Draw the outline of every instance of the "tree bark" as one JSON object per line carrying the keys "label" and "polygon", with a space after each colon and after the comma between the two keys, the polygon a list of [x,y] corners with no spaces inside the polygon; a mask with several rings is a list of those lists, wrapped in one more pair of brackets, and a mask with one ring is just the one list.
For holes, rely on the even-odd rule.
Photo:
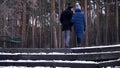
{"label": "tree bark", "polygon": [[119,43],[119,25],[118,27],[119,23],[118,19],[119,21],[118,14],[119,16],[118,11],[118,0],[114,1],[116,2],[116,33],[117,31],[116,35],[117,39],[116,43]]}
{"label": "tree bark", "polygon": [[99,15],[99,8],[98,4],[99,0],[96,0],[96,9],[97,21],[96,20],[97,26],[97,34],[96,41],[96,45],[100,45],[101,41],[100,43],[100,28]]}
{"label": "tree bark", "polygon": [[53,36],[54,44],[54,48],[58,48],[57,39],[56,29],[56,25],[55,21],[56,23],[55,10],[55,0],[51,0],[51,18],[53,25],[52,30],[53,28]]}
{"label": "tree bark", "polygon": [[32,48],[35,48],[35,18],[33,14],[32,19]]}
{"label": "tree bark", "polygon": [[86,33],[85,40],[85,44],[87,47],[89,43],[88,40],[89,42],[88,35],[88,30],[87,17],[87,0],[84,0],[85,2],[84,1],[85,5],[85,12],[86,24]]}
{"label": "tree bark", "polygon": [[105,39],[104,43],[107,44],[109,43],[107,43],[108,41],[108,10],[109,12],[108,7],[108,0],[106,0],[105,5],[105,15],[106,19],[105,20],[106,24],[105,33]]}
{"label": "tree bark", "polygon": [[[62,39],[61,36],[62,36],[61,33],[61,25],[59,21],[59,29],[58,27],[59,31],[59,40],[58,45],[59,43],[58,48],[61,48],[61,42],[62,44],[61,39]],[[62,11],[61,10],[61,1],[63,0],[59,0],[59,4],[58,2],[59,6],[59,17],[60,19],[60,15]]]}
{"label": "tree bark", "polygon": [[26,47],[25,46],[26,40],[26,3],[23,3],[23,8],[22,21],[22,48]]}

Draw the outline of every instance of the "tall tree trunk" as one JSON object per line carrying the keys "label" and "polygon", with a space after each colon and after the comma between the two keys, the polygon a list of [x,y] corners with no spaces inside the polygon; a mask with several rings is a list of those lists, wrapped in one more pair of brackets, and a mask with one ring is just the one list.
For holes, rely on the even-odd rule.
{"label": "tall tree trunk", "polygon": [[44,20],[45,19],[43,15],[45,14],[45,0],[41,0],[41,8],[40,6],[41,10],[41,16],[40,14],[41,20],[40,19],[41,23],[41,41],[40,45],[41,43],[41,48],[44,48],[45,46],[45,39],[44,41],[45,37],[45,34],[44,36],[45,31],[45,27]]}
{"label": "tall tree trunk", "polygon": [[99,8],[98,4],[99,0],[96,0],[96,9],[97,21],[96,19],[97,27],[97,34],[96,41],[96,45],[100,45],[101,41],[100,43],[100,28],[99,15]]}
{"label": "tall tree trunk", "polygon": [[[60,33],[62,34],[61,38],[62,36],[61,42],[62,42],[61,46],[62,45],[61,47],[64,48],[65,46],[64,42],[65,44],[64,39],[64,32]],[[61,7],[62,11],[66,10],[65,9],[65,6],[66,0],[60,0],[62,1],[61,4],[62,2]]]}
{"label": "tall tree trunk", "polygon": [[35,48],[35,18],[33,14],[32,19],[32,47]]}
{"label": "tall tree trunk", "polygon": [[[6,28],[7,24],[6,26],[6,20],[5,15],[3,19],[4,24],[3,27],[4,25],[3,31],[4,29],[3,33],[3,36],[6,37]],[[6,41],[4,39],[3,46],[5,49],[6,47]]]}
{"label": "tall tree trunk", "polygon": [[55,10],[55,0],[51,0],[51,18],[53,25],[53,29],[52,27],[53,31],[53,36],[54,40],[53,38],[54,42],[54,48],[57,48],[58,47],[57,44],[58,46],[57,41],[57,36],[56,31],[56,27],[55,23],[56,25],[55,21],[56,23]]}
{"label": "tall tree trunk", "polygon": [[85,2],[84,1],[85,5],[85,12],[86,24],[86,31],[85,42],[86,40],[85,44],[87,47],[89,43],[88,40],[89,42],[88,35],[88,30],[87,17],[87,0],[84,0]]}
{"label": "tall tree trunk", "polygon": [[23,3],[23,8],[22,21],[22,47],[25,47],[26,39],[26,3]]}
{"label": "tall tree trunk", "polygon": [[119,25],[118,27],[119,23],[118,19],[119,21],[118,14],[119,16],[118,11],[118,0],[114,1],[116,2],[116,33],[117,31],[116,35],[117,39],[116,43],[120,42],[119,41],[119,29],[118,31],[119,27]]}
{"label": "tall tree trunk", "polygon": [[40,30],[39,35],[39,48],[43,47],[42,46],[42,22],[41,24],[42,20],[42,8],[41,10],[42,6],[41,8],[42,4],[42,0],[40,0],[39,4],[40,2],[40,11],[41,11],[39,15],[41,16],[39,16],[40,18],[39,17],[40,25],[39,32]]}
{"label": "tall tree trunk", "polygon": [[108,10],[109,12],[108,7],[108,0],[106,0],[105,3],[105,13],[106,19],[105,20],[106,24],[105,33],[105,39],[104,43],[107,44],[108,44]]}
{"label": "tall tree trunk", "polygon": [[[58,48],[61,48],[61,42],[62,44],[61,39],[62,39],[61,36],[62,36],[61,33],[61,26],[59,21],[59,29],[58,27],[59,31],[59,40],[58,44],[59,44]],[[59,6],[59,17],[60,19],[60,15],[62,11],[61,10],[61,1],[63,0],[59,0],[59,4],[58,2]]]}
{"label": "tall tree trunk", "polygon": [[35,32],[36,19],[36,12],[37,0],[32,0],[32,2],[33,6],[32,4],[33,8],[32,6],[33,10],[32,21],[32,47],[35,48],[35,35],[36,37]]}

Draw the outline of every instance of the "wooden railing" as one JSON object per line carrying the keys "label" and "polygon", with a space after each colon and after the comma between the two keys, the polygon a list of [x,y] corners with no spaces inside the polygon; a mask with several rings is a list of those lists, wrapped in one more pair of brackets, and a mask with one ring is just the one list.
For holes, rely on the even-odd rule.
{"label": "wooden railing", "polygon": [[[0,48],[0,66],[28,66],[32,67],[37,66],[43,66],[58,67],[62,67],[79,68],[100,68],[110,66],[114,67],[115,66],[120,66],[120,45],[108,45],[106,46],[102,46],[88,47],[72,48],[66,48],[68,49],[62,48],[58,48],[54,49],[48,48],[44,49],[32,48],[34,49],[20,48]],[[21,60],[23,61],[20,61]]]}

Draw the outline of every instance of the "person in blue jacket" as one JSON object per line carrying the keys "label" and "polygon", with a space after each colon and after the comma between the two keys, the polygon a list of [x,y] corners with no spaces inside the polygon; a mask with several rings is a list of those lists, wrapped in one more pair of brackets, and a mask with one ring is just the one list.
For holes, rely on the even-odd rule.
{"label": "person in blue jacket", "polygon": [[81,11],[81,7],[79,3],[76,3],[75,13],[73,15],[71,21],[73,24],[75,33],[77,37],[77,46],[80,47],[81,45],[81,41],[84,34],[84,33],[86,26],[85,18],[83,12]]}

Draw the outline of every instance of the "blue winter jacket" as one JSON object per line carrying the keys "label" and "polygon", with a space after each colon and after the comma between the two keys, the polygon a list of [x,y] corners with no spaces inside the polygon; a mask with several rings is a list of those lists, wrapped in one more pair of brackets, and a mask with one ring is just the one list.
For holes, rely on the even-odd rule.
{"label": "blue winter jacket", "polygon": [[73,23],[75,32],[78,38],[82,38],[85,30],[86,26],[85,18],[83,12],[82,13],[80,9],[76,9],[74,14],[73,14],[71,22]]}

